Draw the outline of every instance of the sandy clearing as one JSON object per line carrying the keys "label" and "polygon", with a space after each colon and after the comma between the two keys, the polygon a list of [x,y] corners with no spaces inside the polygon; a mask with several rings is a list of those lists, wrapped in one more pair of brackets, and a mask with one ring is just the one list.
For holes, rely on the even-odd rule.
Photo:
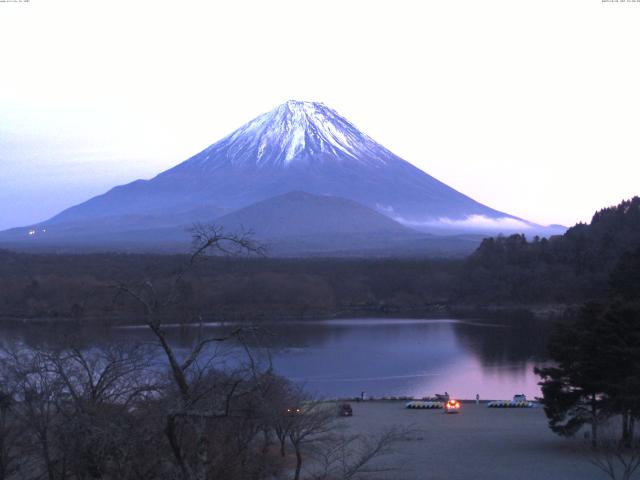
{"label": "sandy clearing", "polygon": [[352,403],[354,417],[340,420],[347,432],[354,433],[374,434],[392,426],[413,426],[420,429],[419,433],[398,444],[393,455],[385,457],[384,463],[402,468],[390,474],[372,476],[366,478],[404,480],[574,480],[605,479],[605,475],[590,465],[579,440],[567,440],[554,435],[548,428],[542,408],[522,409],[490,409],[484,404],[464,403],[460,414],[445,414],[440,410],[409,410],[404,408],[404,402],[372,402]]}

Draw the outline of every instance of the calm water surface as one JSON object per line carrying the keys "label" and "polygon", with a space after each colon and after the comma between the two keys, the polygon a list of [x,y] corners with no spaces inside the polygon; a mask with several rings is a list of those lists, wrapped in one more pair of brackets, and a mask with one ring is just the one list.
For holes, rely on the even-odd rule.
{"label": "calm water surface", "polygon": [[[373,396],[396,395],[424,396],[447,391],[457,398],[474,398],[477,393],[484,399],[510,398],[514,393],[524,393],[532,397],[540,394],[532,367],[546,363],[545,346],[550,326],[548,322],[514,318],[508,321],[437,319],[369,319],[290,322],[260,326],[261,345],[268,344],[275,371],[303,385],[311,392],[323,397],[359,396],[363,392]],[[153,339],[145,328],[121,328],[98,331],[83,332],[82,336],[87,345],[113,341],[145,341]],[[16,338],[29,345],[48,341],[49,334],[36,327],[25,327],[1,333],[6,338]],[[171,328],[170,340],[184,354],[195,340],[195,328]],[[198,329],[197,336],[219,335],[228,327],[212,325]]]}

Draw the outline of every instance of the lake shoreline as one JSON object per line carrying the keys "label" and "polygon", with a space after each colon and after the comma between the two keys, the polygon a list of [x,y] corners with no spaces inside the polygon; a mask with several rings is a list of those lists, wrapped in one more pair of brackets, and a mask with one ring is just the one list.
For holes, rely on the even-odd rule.
{"label": "lake shoreline", "polygon": [[[297,312],[288,312],[257,315],[244,315],[238,312],[232,314],[205,316],[201,322],[186,321],[176,322],[175,316],[166,316],[165,320],[174,324],[188,325],[218,323],[273,323],[299,321],[299,322],[363,318],[396,319],[401,318],[432,319],[452,317],[461,319],[480,317],[517,318],[555,321],[574,316],[578,306],[571,304],[509,305],[487,305],[443,304],[417,308],[358,308],[321,313]],[[99,316],[73,317],[69,316],[46,316],[28,317],[17,315],[0,315],[0,325],[59,325],[114,326],[132,326],[141,325],[139,316],[113,317]]]}
{"label": "lake shoreline", "polygon": [[[353,400],[364,392],[368,398],[422,398],[447,391],[457,398],[509,398],[522,392],[532,398],[539,395],[538,380],[533,374],[533,367],[546,362],[545,347],[551,323],[531,317],[507,319],[473,317],[455,318],[450,315],[439,315],[428,318],[365,318],[286,321],[248,325],[227,322],[190,324],[169,323],[169,318],[164,326],[166,339],[182,355],[186,355],[200,340],[208,338],[230,338],[224,345],[212,346],[211,355],[221,355],[220,364],[242,362],[246,354],[242,347],[245,343],[254,349],[254,359],[269,363],[277,373],[297,384],[315,398],[349,398]],[[151,349],[159,343],[139,317],[135,323],[105,324],[51,322],[17,322],[2,325],[4,341],[36,347],[40,345],[61,347],[73,344],[87,347],[115,345],[147,345]],[[231,335],[239,328],[242,333],[238,336]]]}

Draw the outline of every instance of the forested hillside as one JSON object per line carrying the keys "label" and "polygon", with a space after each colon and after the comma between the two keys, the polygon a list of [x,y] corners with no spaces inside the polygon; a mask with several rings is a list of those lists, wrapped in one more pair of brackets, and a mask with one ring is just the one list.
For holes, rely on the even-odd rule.
{"label": "forested hillside", "polygon": [[606,208],[595,213],[590,224],[578,224],[568,230],[564,235],[543,239],[536,237],[529,242],[523,234],[485,239],[477,250],[466,262],[459,294],[465,299],[486,302],[513,303],[526,302],[580,302],[586,299],[602,296],[607,291],[609,274],[622,256],[640,247],[640,197],[635,197],[614,207]]}

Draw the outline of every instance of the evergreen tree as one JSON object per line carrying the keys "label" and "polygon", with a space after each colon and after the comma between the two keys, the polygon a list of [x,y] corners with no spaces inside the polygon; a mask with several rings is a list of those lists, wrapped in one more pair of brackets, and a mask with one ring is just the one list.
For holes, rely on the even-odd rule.
{"label": "evergreen tree", "polygon": [[640,246],[633,251],[627,252],[622,255],[615,268],[614,268],[610,277],[610,289],[611,297],[625,303],[636,304],[640,301]]}
{"label": "evergreen tree", "polygon": [[604,387],[606,375],[598,361],[599,340],[594,327],[602,311],[602,306],[597,304],[588,304],[583,308],[581,318],[573,324],[558,326],[551,339],[549,346],[550,357],[557,363],[555,367],[536,368],[535,371],[541,378],[540,386],[543,394],[542,403],[552,431],[562,436],[572,436],[586,424],[591,425],[591,438],[594,445],[597,441],[597,426],[608,414],[608,400]]}
{"label": "evergreen tree", "polygon": [[633,439],[635,419],[640,418],[640,283],[638,273],[640,269],[640,249],[634,253],[623,256],[613,270],[610,280],[611,286],[606,304],[587,304],[582,310],[579,320],[571,324],[560,326],[552,337],[549,348],[551,358],[557,363],[554,367],[536,369],[536,373],[541,376],[542,401],[552,430],[560,435],[572,435],[587,423],[591,424],[593,445],[597,443],[597,424],[603,419],[613,415],[620,415],[622,419],[622,441],[629,445]]}

